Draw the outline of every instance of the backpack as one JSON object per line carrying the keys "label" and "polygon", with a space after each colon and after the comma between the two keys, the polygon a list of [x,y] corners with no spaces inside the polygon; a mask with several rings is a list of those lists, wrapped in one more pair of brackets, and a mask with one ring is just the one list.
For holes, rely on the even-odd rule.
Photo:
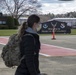
{"label": "backpack", "polygon": [[[19,34],[14,34],[10,36],[7,44],[3,47],[2,51],[1,56],[6,66],[12,68],[10,67],[18,66],[19,66],[19,65],[21,61],[24,57],[25,56],[21,57],[20,47],[19,49],[20,45],[19,46],[21,39],[18,35]],[[32,36],[34,40],[34,44],[35,42],[35,37],[34,39],[33,35],[29,34],[26,34],[22,36]]]}
{"label": "backpack", "polygon": [[1,56],[6,66],[9,67],[18,66],[19,65],[21,60],[21,56],[19,55],[21,55],[19,46],[21,39],[17,34],[14,34],[10,36],[7,44],[3,47],[2,51]]}

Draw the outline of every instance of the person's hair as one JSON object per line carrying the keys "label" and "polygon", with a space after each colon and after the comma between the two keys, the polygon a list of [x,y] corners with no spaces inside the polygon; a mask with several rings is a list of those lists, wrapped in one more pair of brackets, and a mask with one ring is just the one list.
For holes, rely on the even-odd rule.
{"label": "person's hair", "polygon": [[32,28],[34,24],[34,23],[38,23],[40,20],[39,16],[35,15],[30,15],[27,20],[27,22],[25,22],[19,27],[18,31],[18,35],[21,37],[24,33],[25,30],[29,27],[31,27]]}

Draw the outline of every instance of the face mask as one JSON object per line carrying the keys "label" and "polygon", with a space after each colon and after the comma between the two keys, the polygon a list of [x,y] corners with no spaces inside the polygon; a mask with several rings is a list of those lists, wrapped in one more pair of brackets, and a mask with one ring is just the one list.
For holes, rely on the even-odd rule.
{"label": "face mask", "polygon": [[36,29],[38,30],[36,31],[40,31],[41,29],[41,25],[42,24],[38,25]]}

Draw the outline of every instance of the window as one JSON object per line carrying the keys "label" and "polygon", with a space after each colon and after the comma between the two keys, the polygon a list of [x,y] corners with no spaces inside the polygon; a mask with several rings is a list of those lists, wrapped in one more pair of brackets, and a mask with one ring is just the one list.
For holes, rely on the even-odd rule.
{"label": "window", "polygon": [[6,21],[3,21],[3,24],[6,24]]}
{"label": "window", "polygon": [[0,25],[5,25],[6,23],[6,21],[0,21]]}
{"label": "window", "polygon": [[2,24],[2,21],[0,21],[0,24]]}

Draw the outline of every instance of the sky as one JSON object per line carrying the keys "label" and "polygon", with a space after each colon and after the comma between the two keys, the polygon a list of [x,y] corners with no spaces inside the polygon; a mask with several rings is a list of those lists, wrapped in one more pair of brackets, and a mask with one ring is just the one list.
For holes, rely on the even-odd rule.
{"label": "sky", "polygon": [[42,13],[45,14],[49,13],[58,14],[66,14],[64,13],[76,11],[76,0],[70,1],[65,1],[51,0],[39,0],[39,1],[42,5],[41,10],[42,8]]}

